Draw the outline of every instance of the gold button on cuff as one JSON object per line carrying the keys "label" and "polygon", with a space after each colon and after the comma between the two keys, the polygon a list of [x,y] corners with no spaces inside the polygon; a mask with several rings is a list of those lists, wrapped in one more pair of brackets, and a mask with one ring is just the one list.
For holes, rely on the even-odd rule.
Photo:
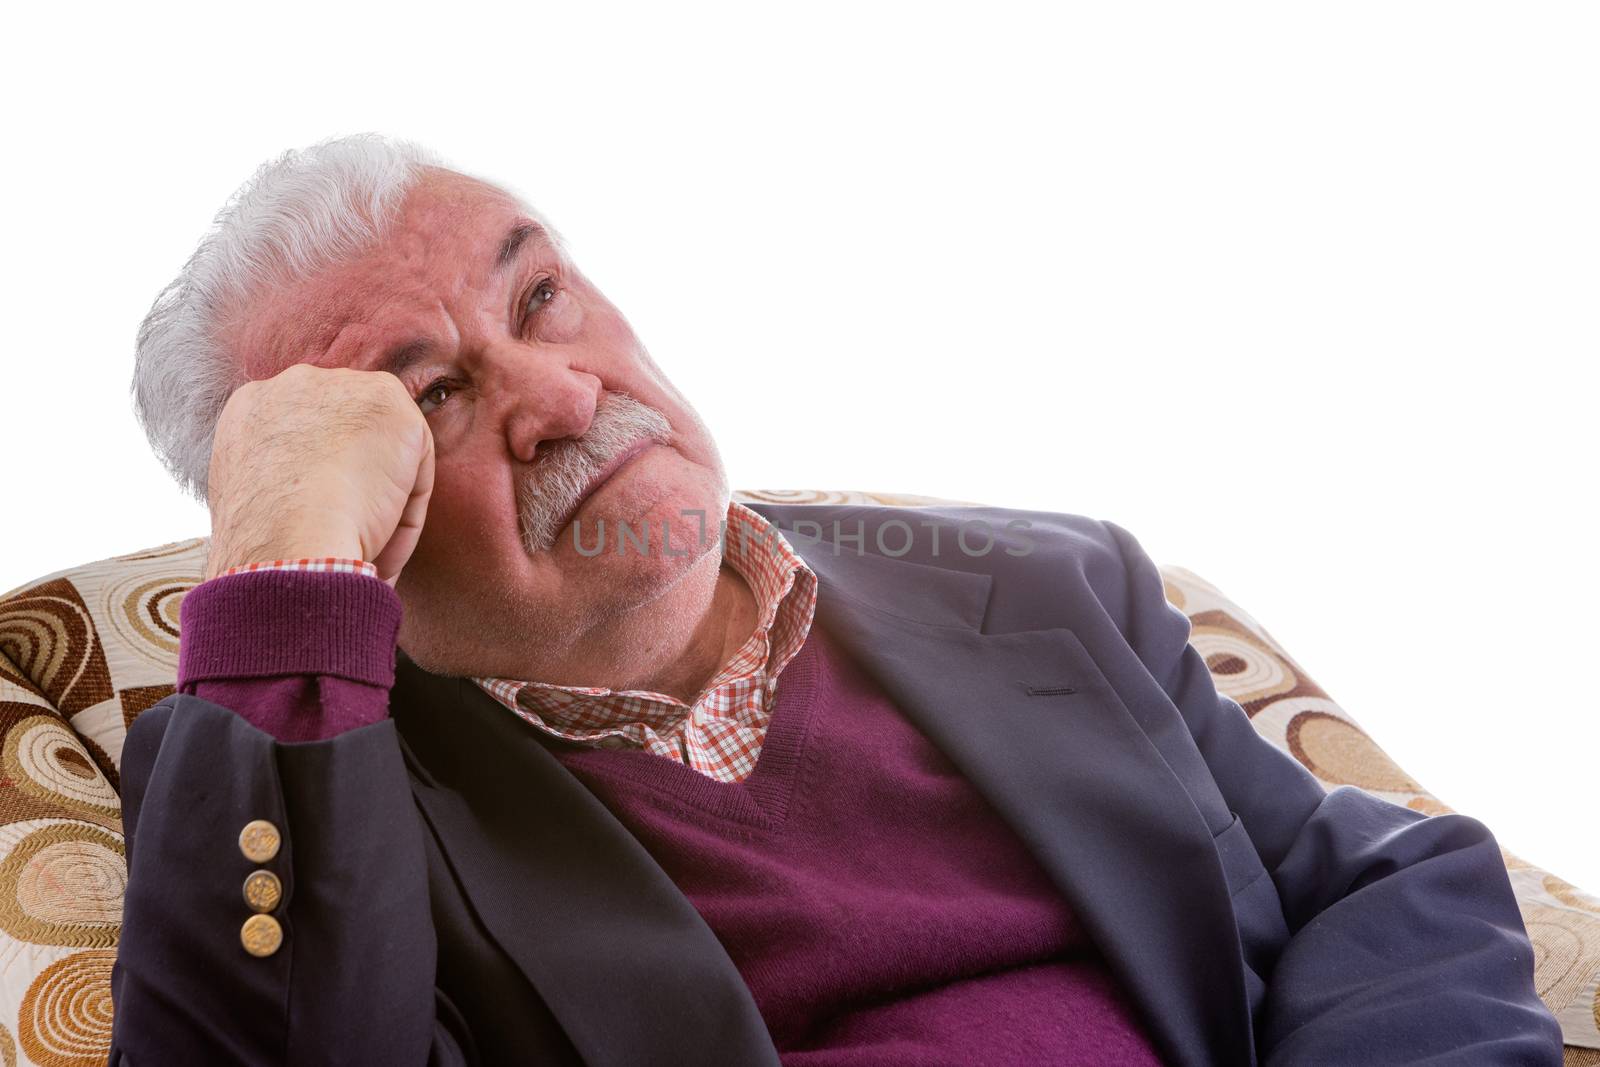
{"label": "gold button on cuff", "polygon": [[267,820],[253,820],[241,830],[239,838],[239,847],[245,857],[254,863],[264,863],[276,857],[280,847],[281,838],[277,827]]}
{"label": "gold button on cuff", "polygon": [[279,878],[271,871],[260,869],[251,873],[244,882],[243,891],[245,902],[253,911],[263,913],[272,911],[280,903],[282,896],[282,887]]}
{"label": "gold button on cuff", "polygon": [[258,914],[252,916],[244,922],[240,933],[242,946],[251,955],[257,957],[267,957],[275,953],[282,944],[283,934],[281,926],[277,920],[267,915]]}

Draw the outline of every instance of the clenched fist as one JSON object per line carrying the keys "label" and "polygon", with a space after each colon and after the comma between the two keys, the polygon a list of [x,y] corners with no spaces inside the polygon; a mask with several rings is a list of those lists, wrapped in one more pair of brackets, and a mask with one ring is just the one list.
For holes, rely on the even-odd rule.
{"label": "clenched fist", "polygon": [[297,363],[270,379],[246,383],[231,396],[216,425],[208,487],[213,532],[204,576],[209,579],[236,565],[278,559],[331,556],[369,560],[392,587],[418,542],[434,480],[433,437],[422,413],[396,377],[389,373],[324,368]]}

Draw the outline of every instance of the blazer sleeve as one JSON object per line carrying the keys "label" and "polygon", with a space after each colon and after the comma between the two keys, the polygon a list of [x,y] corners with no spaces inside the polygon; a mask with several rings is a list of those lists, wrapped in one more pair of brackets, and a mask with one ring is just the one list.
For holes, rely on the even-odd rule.
{"label": "blazer sleeve", "polygon": [[[112,979],[114,1014],[110,1064],[131,1067],[183,1063],[316,1065],[358,1063],[453,1067],[477,1063],[471,1039],[453,1005],[435,987],[436,941],[430,913],[423,832],[392,720],[386,718],[325,740],[283,743],[226,707],[181,692],[141,714],[127,734],[122,763],[123,813],[129,872],[120,942]],[[241,926],[253,913],[243,897],[244,879],[258,868],[272,871],[282,884],[282,899],[270,913],[282,927],[282,944],[268,956],[253,956],[241,944]],[[275,857],[254,863],[241,852],[240,831],[255,819],[272,823],[281,841]]]}
{"label": "blazer sleeve", "polygon": [[1459,814],[1423,815],[1347,785],[1327,791],[1302,764],[1258,734],[1239,704],[1217,692],[1202,657],[1189,643],[1188,617],[1167,602],[1158,569],[1128,532],[1107,523],[1122,557],[1128,587],[1114,612],[1130,644],[1181,712],[1223,796],[1246,830],[1276,886],[1291,936],[1272,971],[1256,1032],[1260,1060],[1269,1064],[1561,1064],[1562,1038],[1558,1024],[1536,993],[1533,978],[1534,955],[1496,842],[1482,822]]}

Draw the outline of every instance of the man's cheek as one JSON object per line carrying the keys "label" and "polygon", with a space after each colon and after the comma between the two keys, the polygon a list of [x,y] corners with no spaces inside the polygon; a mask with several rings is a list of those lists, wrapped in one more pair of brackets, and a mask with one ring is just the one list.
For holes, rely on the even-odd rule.
{"label": "man's cheek", "polygon": [[541,318],[537,330],[539,339],[554,344],[569,344],[580,339],[585,321],[582,303],[568,292],[562,290],[546,308],[541,309]]}
{"label": "man's cheek", "polygon": [[466,553],[481,553],[499,538],[516,538],[516,517],[514,505],[508,503],[502,515],[485,514],[482,496],[473,496],[456,492],[453,488],[437,487],[431,497],[416,555],[425,556],[432,565],[442,566],[451,561],[459,562]]}

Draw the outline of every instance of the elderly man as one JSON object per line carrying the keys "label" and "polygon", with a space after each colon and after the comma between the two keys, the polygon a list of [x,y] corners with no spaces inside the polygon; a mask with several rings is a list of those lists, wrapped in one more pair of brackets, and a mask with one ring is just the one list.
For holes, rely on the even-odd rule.
{"label": "elderly man", "polygon": [[1115,525],[1066,515],[999,510],[737,505],[708,430],[541,216],[504,190],[442,167],[417,149],[369,137],[333,141],[270,163],[235,198],[141,329],[135,385],[140,414],[162,458],[212,509],[208,578],[184,601],[179,690],[132,725],[122,763],[130,873],[116,973],[113,1064],[942,1064],[1559,1063],[1562,1038],[1532,988],[1532,954],[1493,836],[1469,817],[1425,817],[1346,787],[1327,793],[1216,691],[1149,558]]}

